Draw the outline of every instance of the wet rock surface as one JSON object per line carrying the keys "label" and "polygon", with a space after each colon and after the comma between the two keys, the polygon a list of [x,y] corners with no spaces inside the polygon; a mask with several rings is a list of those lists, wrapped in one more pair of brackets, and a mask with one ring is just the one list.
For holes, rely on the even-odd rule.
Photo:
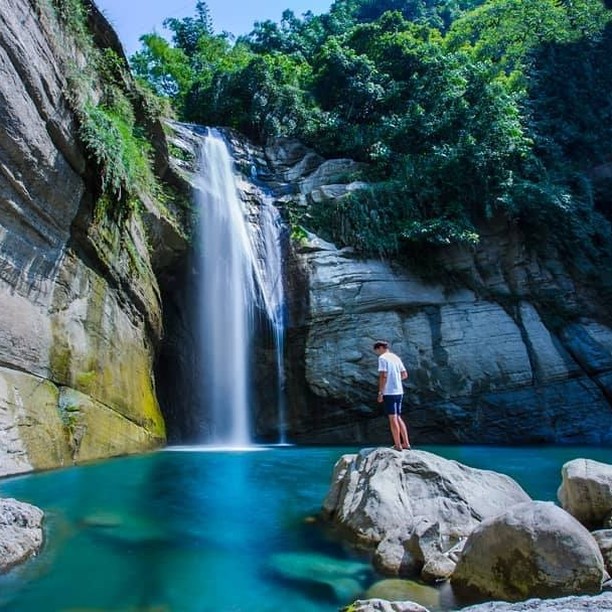
{"label": "wet rock surface", "polygon": [[0,573],[4,573],[38,553],[43,544],[43,536],[42,523],[44,515],[43,511],[32,505],[9,498],[2,498],[0,502]]}

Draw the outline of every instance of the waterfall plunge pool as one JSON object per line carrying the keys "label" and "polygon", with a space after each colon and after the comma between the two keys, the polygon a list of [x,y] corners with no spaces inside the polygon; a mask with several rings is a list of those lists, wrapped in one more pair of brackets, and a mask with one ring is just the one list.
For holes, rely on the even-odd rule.
{"label": "waterfall plunge pool", "polygon": [[[374,573],[368,558],[337,541],[315,518],[329,487],[333,466],[338,457],[356,448],[280,446],[227,451],[202,447],[177,448],[54,471],[8,478],[0,481],[0,497],[12,497],[37,505],[45,511],[45,544],[39,556],[0,578],[0,609],[14,612],[123,611],[156,612],[255,611],[331,612],[363,595],[369,586],[383,578]],[[423,449],[474,467],[503,472],[516,479],[534,499],[555,501],[562,463],[581,456],[610,463],[610,449],[587,447],[522,447],[428,446]],[[442,597],[439,602],[421,601],[431,610],[453,610],[452,599]]]}

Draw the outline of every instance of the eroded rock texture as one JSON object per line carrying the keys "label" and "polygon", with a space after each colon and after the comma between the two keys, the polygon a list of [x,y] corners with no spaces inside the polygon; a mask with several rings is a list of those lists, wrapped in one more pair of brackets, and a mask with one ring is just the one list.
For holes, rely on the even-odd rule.
{"label": "eroded rock texture", "polygon": [[[581,282],[580,273],[551,248],[530,251],[517,228],[499,217],[481,227],[482,242],[474,250],[450,249],[437,255],[437,265],[455,279],[452,286],[442,279],[424,280],[420,273],[384,261],[359,259],[350,249],[341,249],[315,235],[285,244],[285,288],[288,322],[285,354],[288,438],[307,443],[386,443],[389,439],[387,424],[376,401],[376,359],[371,346],[376,339],[387,339],[411,372],[406,387],[406,404],[415,443],[610,443],[612,439],[612,333],[609,309],[602,298]],[[329,204],[368,185],[349,179],[361,167],[350,159],[325,160],[296,141],[281,139],[259,148],[235,133],[224,132],[236,161],[236,180],[246,209],[254,219],[266,198],[286,215],[314,203]],[[264,376],[261,380],[262,400],[254,417],[257,437],[275,439],[276,423],[275,399],[264,392],[274,384]],[[260,364],[272,359],[264,352],[255,361]],[[178,313],[176,318],[178,331],[186,318]]]}
{"label": "eroded rock texture", "polygon": [[[120,224],[93,213],[99,194],[99,180],[78,136],[78,123],[69,96],[73,91],[69,81],[88,61],[54,14],[51,3],[39,3],[22,0],[0,0],[0,42],[0,474],[15,473],[154,448],[165,441],[165,426],[158,404],[153,374],[154,349],[162,334],[161,300],[157,277],[162,261],[172,247],[167,225],[154,202],[144,202],[140,213],[125,215]],[[116,45],[118,40],[102,16],[91,6],[90,20],[97,40]],[[90,94],[93,101],[99,96],[94,82]],[[160,237],[168,242],[163,248],[159,244]],[[112,49],[121,56],[120,46]]]}

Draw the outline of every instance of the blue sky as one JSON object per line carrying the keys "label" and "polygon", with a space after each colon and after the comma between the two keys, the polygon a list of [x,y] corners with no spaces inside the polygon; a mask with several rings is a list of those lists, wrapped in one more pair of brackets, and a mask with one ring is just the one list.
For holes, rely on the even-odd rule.
{"label": "blue sky", "polygon": [[[162,26],[163,20],[169,17],[181,18],[195,15],[196,0],[121,0],[95,0],[96,4],[113,26],[120,38],[127,54],[131,55],[140,48],[139,36],[154,31],[166,36]],[[237,35],[249,33],[255,21],[264,21],[268,19],[279,22],[284,9],[291,9],[298,16],[309,10],[316,14],[327,12],[332,4],[332,0],[233,0],[208,0],[207,3],[215,29],[217,32],[227,31]]]}

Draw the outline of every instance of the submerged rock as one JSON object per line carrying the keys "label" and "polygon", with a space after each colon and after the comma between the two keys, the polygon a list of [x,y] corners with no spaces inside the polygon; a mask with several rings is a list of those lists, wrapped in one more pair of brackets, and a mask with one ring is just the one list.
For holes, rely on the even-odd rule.
{"label": "submerged rock", "polygon": [[371,586],[365,594],[365,598],[370,599],[382,599],[390,601],[401,602],[409,601],[437,609],[440,605],[440,591],[430,586],[424,585],[411,580],[395,579],[386,579],[378,582]]}
{"label": "submerged rock", "polygon": [[42,523],[44,515],[42,510],[34,506],[11,498],[0,499],[0,573],[6,572],[12,568],[38,553],[43,543]]}
{"label": "submerged rock", "polygon": [[368,563],[339,559],[321,554],[286,552],[272,555],[269,561],[269,567],[282,578],[299,583],[313,584],[332,596],[334,600],[343,603],[350,600],[363,592],[365,579],[369,576],[371,569]]}
{"label": "submerged rock", "polygon": [[96,512],[82,518],[80,524],[89,530],[89,534],[95,538],[102,539],[120,546],[168,546],[171,541],[169,534],[162,524],[147,517],[134,514],[126,514],[111,512]]}
{"label": "submerged rock", "polygon": [[572,516],[551,502],[534,501],[516,505],[506,512],[484,521],[468,538],[451,580],[454,589],[469,596],[516,601],[532,597],[555,597],[574,594],[594,594],[600,592],[603,581],[607,578],[601,553],[592,535]]}

